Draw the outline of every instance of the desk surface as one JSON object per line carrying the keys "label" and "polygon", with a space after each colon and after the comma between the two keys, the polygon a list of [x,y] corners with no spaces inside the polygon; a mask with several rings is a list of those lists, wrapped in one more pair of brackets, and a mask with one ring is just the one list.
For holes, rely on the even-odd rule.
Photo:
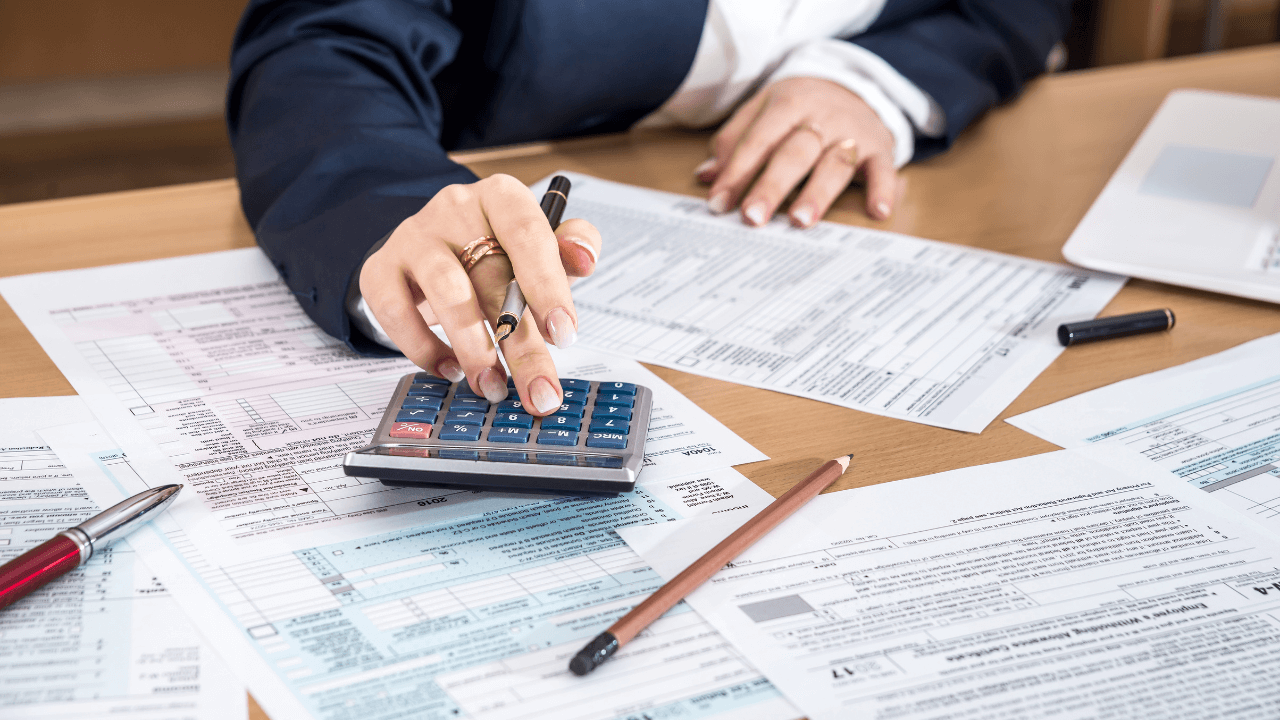
{"label": "desk surface", "polygon": [[[1187,87],[1280,96],[1280,44],[1264,48],[1046,77],[1033,83],[1019,101],[992,113],[964,135],[950,153],[903,170],[906,191],[893,219],[872,223],[861,210],[861,194],[855,188],[842,197],[828,219],[1058,262],[1062,245],[1170,89]],[[738,469],[776,497],[824,460],[853,450],[856,466],[834,488],[843,489],[1042,453],[1056,448],[1003,422],[1004,418],[1127,378],[1175,365],[1280,331],[1280,306],[1132,280],[1106,309],[1104,315],[1170,306],[1179,318],[1175,331],[1070,349],[1062,354],[983,434],[975,435],[934,428],[654,367],[654,371],[773,459]],[[236,185],[230,180],[0,207],[0,276],[92,266],[251,246],[254,239],[240,212]],[[705,133],[645,132],[457,155],[481,176],[503,171],[529,183],[561,168],[672,192],[706,196],[690,172],[705,156]],[[6,351],[0,396],[73,394],[73,390],[7,306],[0,307],[0,339]],[[793,429],[775,419],[800,415],[812,419],[804,429]],[[252,702],[251,717],[266,718]]]}

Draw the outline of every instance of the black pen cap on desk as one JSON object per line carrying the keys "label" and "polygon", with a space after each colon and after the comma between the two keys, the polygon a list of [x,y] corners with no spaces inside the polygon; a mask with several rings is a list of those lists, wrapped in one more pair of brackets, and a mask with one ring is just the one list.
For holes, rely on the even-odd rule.
{"label": "black pen cap on desk", "polygon": [[1168,309],[1148,311],[1060,325],[1058,329],[1058,338],[1063,347],[1082,343],[1152,332],[1164,331],[1173,328],[1175,321],[1174,313]]}

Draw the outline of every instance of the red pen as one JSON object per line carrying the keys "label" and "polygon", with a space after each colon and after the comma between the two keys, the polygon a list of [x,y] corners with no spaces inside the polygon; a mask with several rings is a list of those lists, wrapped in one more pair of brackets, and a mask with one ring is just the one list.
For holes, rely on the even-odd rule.
{"label": "red pen", "polygon": [[146,490],[75,526],[0,566],[0,609],[7,607],[42,586],[87,562],[92,557],[96,544],[119,538],[135,529],[143,522],[152,518],[173,500],[183,485],[172,484]]}

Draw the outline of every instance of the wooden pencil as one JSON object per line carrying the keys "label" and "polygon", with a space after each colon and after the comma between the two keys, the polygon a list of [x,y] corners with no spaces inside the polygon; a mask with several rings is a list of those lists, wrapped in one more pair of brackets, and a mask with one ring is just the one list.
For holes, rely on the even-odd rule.
{"label": "wooden pencil", "polygon": [[709,579],[770,531],[833,483],[847,470],[853,455],[845,455],[827,462],[747,522],[590,642],[572,658],[568,666],[575,675],[582,676],[589,673],[690,593]]}

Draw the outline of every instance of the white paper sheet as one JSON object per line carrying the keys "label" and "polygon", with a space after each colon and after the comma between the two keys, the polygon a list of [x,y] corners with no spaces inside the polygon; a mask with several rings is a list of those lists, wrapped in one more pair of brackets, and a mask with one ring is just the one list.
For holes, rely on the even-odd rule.
{"label": "white paper sheet", "polygon": [[[431,503],[435,515],[463,516],[531,501],[529,495],[383,486],[379,481],[345,476],[340,466],[344,453],[368,442],[400,375],[416,369],[404,359],[371,359],[351,353],[312,324],[263,254],[257,248],[141,263],[1,279],[0,291],[150,483],[183,482],[188,489],[170,511],[200,544],[202,553],[230,562],[416,524],[421,503]],[[581,349],[553,353],[562,376],[635,382],[651,387],[655,400],[642,483],[767,458],[638,363]]]}
{"label": "white paper sheet", "polygon": [[[676,479],[645,483],[634,493],[614,498],[549,500],[434,522],[430,507],[419,514],[420,525],[352,540],[338,540],[246,562],[220,564],[202,555],[193,537],[167,521],[134,535],[133,544],[160,571],[186,609],[199,615],[208,633],[272,717],[379,720],[386,718],[632,718],[642,711],[656,718],[740,717],[785,720],[800,714],[705,623],[683,606],[672,611],[645,641],[611,661],[609,670],[581,680],[568,674],[567,661],[585,643],[661,583],[656,576],[614,533],[620,525],[703,515],[752,515],[773,498],[731,468]],[[43,434],[103,502],[146,485],[121,452],[95,449],[110,441],[94,427],[70,426],[43,430]]]}
{"label": "white paper sheet", "polygon": [[1280,534],[1280,333],[1246,343],[1230,350],[1175,367],[1117,383],[1008,419],[1008,423],[1063,447],[1079,447],[1101,442],[1122,444],[1237,510],[1264,523],[1272,531]]}
{"label": "white paper sheet", "polygon": [[[686,600],[813,720],[858,718],[1015,717],[1210,717],[1271,718],[1280,713],[1280,687],[1274,670],[1280,633],[1280,543],[1257,525],[1120,446],[1103,446],[1059,452],[819,496]],[[664,577],[670,577],[723,536],[723,527],[699,534],[693,520],[675,537],[670,526],[625,528],[621,533]]]}
{"label": "white paper sheet", "polygon": [[[246,692],[127,543],[117,542],[98,549],[89,562],[0,613],[0,715],[9,720],[43,718],[87,720],[111,716],[157,720],[172,718],[228,720],[247,717]],[[92,419],[88,409],[78,397],[0,398],[0,562],[6,562],[100,510],[33,429],[42,425]]]}
{"label": "white paper sheet", "polygon": [[807,397],[867,412],[953,429],[979,433],[1060,354],[1055,331],[1060,322],[1093,318],[1123,285],[1123,278],[951,244],[825,222],[809,230],[792,229],[782,217],[763,228],[747,228],[735,217],[709,216],[703,200],[624,185],[566,172],[574,183],[569,213],[593,221],[606,239],[606,249],[593,275],[573,285],[582,345],[702,375]]}

